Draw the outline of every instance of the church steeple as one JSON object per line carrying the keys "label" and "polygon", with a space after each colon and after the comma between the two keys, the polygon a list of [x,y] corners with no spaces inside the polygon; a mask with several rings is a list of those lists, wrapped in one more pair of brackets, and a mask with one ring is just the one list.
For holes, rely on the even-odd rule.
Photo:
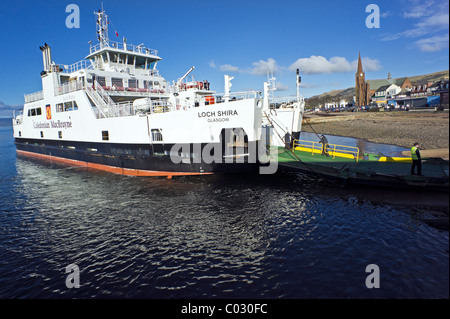
{"label": "church steeple", "polygon": [[359,52],[358,65],[357,74],[362,74],[363,72],[361,57],[360,53]]}
{"label": "church steeple", "polygon": [[362,64],[361,56],[359,51],[358,66],[357,71],[355,77],[355,95],[357,107],[358,106],[368,105],[369,101],[369,85],[365,80],[365,75],[363,71]]}

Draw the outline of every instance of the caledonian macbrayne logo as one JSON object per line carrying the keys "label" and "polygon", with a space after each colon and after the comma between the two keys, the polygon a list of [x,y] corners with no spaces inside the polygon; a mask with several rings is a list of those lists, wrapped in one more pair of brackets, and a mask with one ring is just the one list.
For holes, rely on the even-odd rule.
{"label": "caledonian macbrayne logo", "polygon": [[46,107],[46,116],[47,120],[50,120],[51,118],[51,107],[52,106],[48,105]]}

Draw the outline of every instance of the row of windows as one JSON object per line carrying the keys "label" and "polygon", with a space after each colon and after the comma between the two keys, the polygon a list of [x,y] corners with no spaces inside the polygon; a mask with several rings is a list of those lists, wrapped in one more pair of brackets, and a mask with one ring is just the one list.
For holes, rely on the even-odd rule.
{"label": "row of windows", "polygon": [[[152,138],[154,142],[161,142],[163,141],[163,137],[161,132],[160,129],[153,129],[151,130],[152,136]],[[107,141],[109,141],[109,131],[102,131],[102,140]],[[61,139],[62,139],[62,131],[58,131],[58,138]],[[44,136],[44,132],[42,131],[40,131],[40,135],[42,139]],[[21,131],[19,131],[19,138],[21,135]]]}
{"label": "row of windows", "polygon": [[112,62],[113,63],[126,64],[130,66],[134,66],[133,65],[137,68],[142,69],[153,69],[155,65],[155,61],[154,60],[150,60],[144,57],[132,56],[116,53],[110,52],[106,52],[101,55],[101,56],[104,63]]}
{"label": "row of windows", "polygon": [[35,108],[31,109],[28,110],[28,116],[37,116],[42,115],[42,110],[40,106],[39,108]]}
{"label": "row of windows", "polygon": [[[152,129],[151,132],[152,136],[152,140],[155,142],[163,142],[163,136],[160,130],[161,129]],[[107,141],[109,141],[109,131],[102,131],[102,140]]]}
{"label": "row of windows", "polygon": [[[64,112],[78,110],[78,106],[76,102],[77,101],[70,101],[68,102],[60,103],[56,105],[56,112]],[[29,109],[27,114],[29,117],[34,116],[38,116],[42,115],[42,108],[40,107],[37,108]]]}
{"label": "row of windows", "polygon": [[78,110],[78,106],[76,102],[77,101],[70,101],[68,102],[60,103],[56,105],[56,112],[65,112],[69,111]]}
{"label": "row of windows", "polygon": [[[110,79],[111,83],[111,86],[120,87],[124,87],[124,79],[122,78],[112,78]],[[160,85],[158,81],[154,81],[143,80],[143,88],[147,89],[151,89],[155,86],[156,86]],[[128,87],[133,88],[139,88],[139,83],[137,79],[128,79]],[[100,77],[96,77],[96,81],[101,85],[104,87],[107,87],[107,81],[106,77],[104,77],[98,76]],[[92,79],[88,79],[88,82],[91,83],[93,82]]]}

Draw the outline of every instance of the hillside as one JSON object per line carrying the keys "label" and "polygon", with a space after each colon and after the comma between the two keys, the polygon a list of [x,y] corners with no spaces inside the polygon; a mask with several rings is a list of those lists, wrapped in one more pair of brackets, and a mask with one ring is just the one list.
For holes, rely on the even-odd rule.
{"label": "hillside", "polygon": [[10,118],[0,118],[0,126],[12,126],[12,119]]}
{"label": "hillside", "polygon": [[408,77],[413,84],[424,84],[428,82],[435,82],[440,80],[445,77],[448,79],[449,77],[449,70],[445,71],[442,71],[428,74],[424,75]]}
{"label": "hillside", "polygon": [[[340,90],[335,90],[327,92],[311,97],[306,100],[306,107],[316,107],[317,105],[325,103],[327,101],[337,101],[343,99],[347,101],[353,101],[353,97],[355,96],[355,90],[354,86],[349,88]],[[408,77],[413,84],[421,84],[429,82],[435,82],[440,80],[445,77],[448,79],[449,75],[449,70],[446,70],[423,75],[415,76]]]}

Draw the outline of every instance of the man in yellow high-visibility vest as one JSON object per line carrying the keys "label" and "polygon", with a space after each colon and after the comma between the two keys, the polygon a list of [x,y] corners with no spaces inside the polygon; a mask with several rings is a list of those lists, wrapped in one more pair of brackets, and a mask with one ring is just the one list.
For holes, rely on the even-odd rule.
{"label": "man in yellow high-visibility vest", "polygon": [[414,143],[414,145],[411,149],[411,155],[413,162],[411,169],[411,175],[416,175],[415,172],[415,167],[417,167],[417,175],[418,175],[422,176],[421,171],[421,157],[419,147],[419,143]]}

